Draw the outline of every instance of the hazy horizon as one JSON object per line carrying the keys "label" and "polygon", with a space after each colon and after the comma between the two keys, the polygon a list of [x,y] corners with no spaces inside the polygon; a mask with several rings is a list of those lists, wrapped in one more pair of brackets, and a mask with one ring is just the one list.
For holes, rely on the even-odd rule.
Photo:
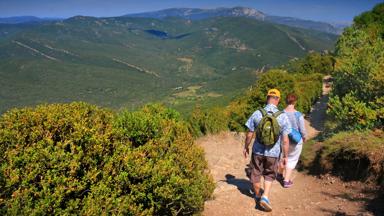
{"label": "hazy horizon", "polygon": [[342,23],[352,21],[354,16],[371,9],[374,5],[381,2],[380,0],[369,0],[365,1],[355,0],[350,1],[344,0],[335,1],[327,0],[294,0],[290,1],[278,0],[257,0],[259,1],[243,0],[234,1],[228,0],[197,0],[193,1],[179,0],[165,0],[160,2],[151,0],[132,1],[114,0],[109,1],[95,0],[70,0],[64,1],[60,0],[36,0],[32,2],[25,0],[0,0],[0,11],[1,17],[26,16],[66,18],[78,15],[101,17],[109,17],[135,13],[154,11],[171,8],[198,8],[209,9],[221,7],[233,7],[238,6],[254,8],[270,15],[286,16],[318,21]]}

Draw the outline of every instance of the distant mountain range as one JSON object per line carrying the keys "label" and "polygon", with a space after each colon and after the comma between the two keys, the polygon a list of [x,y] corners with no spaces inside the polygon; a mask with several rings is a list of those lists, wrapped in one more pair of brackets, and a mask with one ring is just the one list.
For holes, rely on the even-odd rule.
{"label": "distant mountain range", "polygon": [[63,20],[60,18],[41,18],[33,16],[17,16],[13,17],[10,17],[0,18],[0,24],[17,24],[26,23],[37,22],[52,21]]}
{"label": "distant mountain range", "polygon": [[124,16],[133,17],[147,17],[161,19],[168,17],[179,17],[187,19],[197,20],[210,18],[215,17],[245,17],[254,18],[259,20],[263,20],[267,16],[262,12],[252,8],[238,7],[232,8],[223,8],[209,9],[187,8],[172,8],[158,11],[148,12],[133,14],[128,14]]}
{"label": "distant mountain range", "polygon": [[[156,11],[123,15],[126,17],[137,17],[148,18],[163,19],[169,17],[177,17],[192,20],[198,20],[216,17],[244,17],[280,24],[301,28],[319,31],[338,35],[342,32],[344,28],[350,25],[352,23],[329,23],[282,16],[277,16],[266,14],[253,8],[243,7],[226,8],[222,7],[220,8],[210,9],[188,8],[173,8]],[[19,16],[15,17],[0,18],[0,24],[18,24],[23,23],[38,22],[64,20],[61,18],[41,18],[33,16]]]}
{"label": "distant mountain range", "polygon": [[340,34],[347,25],[334,25],[324,22],[314,21],[301,19],[297,18],[278,16],[274,16],[266,14],[258,10],[252,8],[242,7],[235,7],[231,8],[202,9],[194,8],[174,8],[157,11],[131,14],[124,15],[130,17],[143,17],[150,18],[163,19],[167,17],[178,17],[186,19],[195,20],[205,19],[215,17],[246,17],[264,21],[286,25],[301,28],[315,30],[329,33],[334,34]]}

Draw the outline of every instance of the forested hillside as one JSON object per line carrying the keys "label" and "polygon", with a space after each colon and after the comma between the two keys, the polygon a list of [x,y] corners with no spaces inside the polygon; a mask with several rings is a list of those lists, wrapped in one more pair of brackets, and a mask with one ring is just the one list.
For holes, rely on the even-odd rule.
{"label": "forested hillside", "polygon": [[240,90],[252,84],[257,79],[258,71],[282,64],[293,58],[302,56],[311,50],[331,50],[336,39],[335,35],[283,26],[241,17],[214,18],[196,21],[173,18],[163,19],[117,17],[113,18],[99,18],[78,16],[62,21],[37,24],[0,25],[0,83],[2,87],[0,105],[1,112],[15,106],[32,105],[47,102],[65,102],[80,100],[115,108],[128,107],[132,109],[149,102],[157,101],[166,103],[181,110],[188,110],[197,100],[225,104]]}

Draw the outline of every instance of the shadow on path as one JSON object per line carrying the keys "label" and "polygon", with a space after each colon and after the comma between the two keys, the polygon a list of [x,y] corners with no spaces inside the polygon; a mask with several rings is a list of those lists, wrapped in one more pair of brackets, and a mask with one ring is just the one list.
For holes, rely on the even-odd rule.
{"label": "shadow on path", "polygon": [[[223,180],[229,184],[236,186],[237,188],[242,194],[252,198],[254,198],[254,194],[252,189],[252,185],[250,181],[246,179],[238,179],[234,176],[230,174],[226,174],[225,176],[226,180]],[[264,211],[266,210],[262,208],[258,202],[256,202],[255,209],[262,211]],[[249,167],[245,169],[245,170],[248,176],[249,168]],[[263,189],[261,189],[261,193],[263,193]]]}
{"label": "shadow on path", "polygon": [[253,198],[252,186],[249,180],[247,179],[239,179],[234,176],[231,174],[226,174],[225,176],[226,180],[223,180],[228,184],[236,186],[237,188],[242,194]]}
{"label": "shadow on path", "polygon": [[383,206],[384,200],[384,191],[380,191],[380,192],[376,194],[375,198],[373,199],[367,204],[366,209],[374,214],[374,215],[379,216],[384,216],[384,204]]}

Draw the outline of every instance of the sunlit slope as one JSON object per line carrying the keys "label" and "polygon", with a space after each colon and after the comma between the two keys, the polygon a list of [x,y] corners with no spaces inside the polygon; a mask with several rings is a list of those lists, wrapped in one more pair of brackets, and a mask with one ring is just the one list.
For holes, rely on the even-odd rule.
{"label": "sunlit slope", "polygon": [[[64,21],[47,23],[31,26],[12,25],[0,26],[0,111],[2,112],[12,107],[47,102],[60,102],[81,100],[115,108],[124,107],[133,108],[149,101],[161,101],[179,105],[185,103],[192,103],[196,100],[213,97],[217,100],[228,98],[238,90],[252,84],[257,76],[256,70],[284,63],[292,58],[302,56],[310,50],[331,50],[337,37],[329,34],[277,25],[252,19],[236,17],[216,18],[194,21],[172,18],[161,20],[145,18],[129,18],[125,17],[107,18],[98,18],[77,16]],[[176,94],[187,90],[191,86],[198,86],[192,94]]]}

